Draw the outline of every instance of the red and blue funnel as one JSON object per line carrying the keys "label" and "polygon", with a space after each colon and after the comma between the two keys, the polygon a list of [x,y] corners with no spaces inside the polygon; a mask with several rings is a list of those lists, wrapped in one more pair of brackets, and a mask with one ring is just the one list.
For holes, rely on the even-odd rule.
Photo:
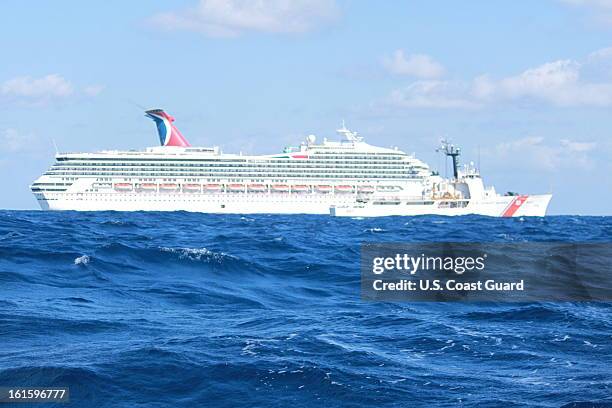
{"label": "red and blue funnel", "polygon": [[146,116],[154,120],[156,124],[160,140],[161,146],[170,146],[189,147],[190,145],[177,128],[172,123],[175,119],[161,109],[154,109],[146,111]]}

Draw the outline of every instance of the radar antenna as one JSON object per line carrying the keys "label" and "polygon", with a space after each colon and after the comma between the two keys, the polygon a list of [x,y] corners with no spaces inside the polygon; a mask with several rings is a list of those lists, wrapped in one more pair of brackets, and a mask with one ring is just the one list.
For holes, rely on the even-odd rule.
{"label": "radar antenna", "polygon": [[459,164],[458,161],[458,157],[460,154],[460,148],[455,146],[445,139],[440,140],[441,146],[435,151],[444,153],[446,156],[450,156],[452,158],[453,166],[453,173],[455,180],[458,180],[458,168]]}
{"label": "radar antenna", "polygon": [[357,132],[350,131],[350,130],[346,128],[344,120],[342,122],[342,128],[336,130],[338,131],[336,132],[344,136],[348,141],[353,142],[361,142],[364,138],[359,136]]}

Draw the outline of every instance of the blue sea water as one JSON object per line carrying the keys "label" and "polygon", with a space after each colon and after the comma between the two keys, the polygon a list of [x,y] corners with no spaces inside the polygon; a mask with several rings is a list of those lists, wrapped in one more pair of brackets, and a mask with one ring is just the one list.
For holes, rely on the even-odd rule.
{"label": "blue sea water", "polygon": [[512,242],[535,241],[603,242],[612,241],[612,218],[558,216],[542,218],[495,219],[482,217],[393,217],[373,219],[348,219],[323,216],[217,215],[183,213],[100,213],[0,211],[0,386],[69,386],[71,403],[56,406],[95,407],[299,407],[516,406],[557,407],[580,401],[594,401],[610,407],[612,392],[612,304],[604,303],[467,304],[463,303],[376,303],[360,301],[359,251],[361,242]]}

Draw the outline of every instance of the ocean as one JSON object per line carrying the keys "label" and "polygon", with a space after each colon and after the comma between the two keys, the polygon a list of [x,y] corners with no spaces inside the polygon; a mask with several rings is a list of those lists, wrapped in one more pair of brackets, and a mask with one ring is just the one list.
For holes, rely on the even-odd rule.
{"label": "ocean", "polygon": [[521,303],[429,303],[365,302],[360,299],[360,242],[612,242],[612,217],[553,216],[544,218],[497,219],[473,216],[451,218],[434,216],[349,219],[323,216],[217,215],[186,213],[156,213],[0,211],[0,387],[69,387],[71,402],[31,406],[122,407],[416,407],[447,406],[510,407],[612,406],[612,304],[603,302]]}

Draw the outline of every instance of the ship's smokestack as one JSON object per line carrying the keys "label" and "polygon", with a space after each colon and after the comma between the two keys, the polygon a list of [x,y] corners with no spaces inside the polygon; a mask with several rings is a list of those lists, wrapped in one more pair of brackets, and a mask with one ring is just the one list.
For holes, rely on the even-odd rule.
{"label": "ship's smokestack", "polygon": [[175,127],[173,123],[175,119],[170,115],[161,109],[146,110],[146,116],[154,120],[155,124],[156,124],[160,140],[160,144],[163,146],[170,146],[189,147],[190,145],[188,141],[184,137],[179,130]]}

